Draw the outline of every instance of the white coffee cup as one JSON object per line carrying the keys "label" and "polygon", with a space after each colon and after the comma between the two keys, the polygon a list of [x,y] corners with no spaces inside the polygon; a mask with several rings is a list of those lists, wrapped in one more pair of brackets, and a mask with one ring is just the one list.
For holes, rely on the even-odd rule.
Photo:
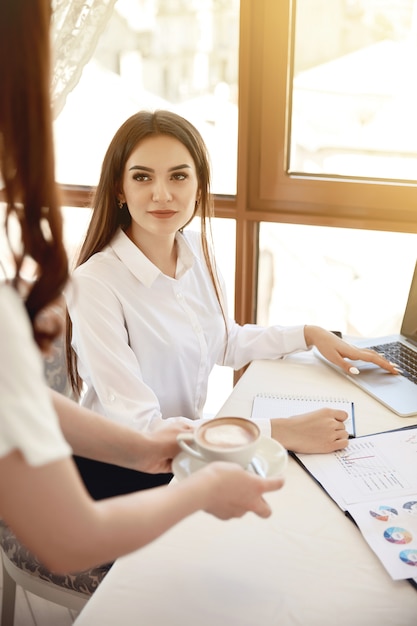
{"label": "white coffee cup", "polygon": [[220,417],[203,422],[192,432],[181,433],[176,437],[181,448],[190,455],[203,461],[214,461],[219,460],[223,461],[234,462],[246,468],[253,458],[259,443],[261,434],[259,427],[254,421],[239,417]]}

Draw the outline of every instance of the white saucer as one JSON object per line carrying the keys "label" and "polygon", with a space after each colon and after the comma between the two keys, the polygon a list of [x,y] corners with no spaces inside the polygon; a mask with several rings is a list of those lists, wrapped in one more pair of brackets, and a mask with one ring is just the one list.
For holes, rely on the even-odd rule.
{"label": "white saucer", "polygon": [[[287,464],[288,454],[281,444],[268,437],[261,436],[260,442],[255,457],[263,470],[266,476],[272,477],[284,475]],[[182,452],[174,458],[172,465],[172,470],[177,480],[182,480],[194,472],[204,467],[206,462],[193,457],[185,452]],[[254,473],[254,471],[250,466],[247,471]]]}

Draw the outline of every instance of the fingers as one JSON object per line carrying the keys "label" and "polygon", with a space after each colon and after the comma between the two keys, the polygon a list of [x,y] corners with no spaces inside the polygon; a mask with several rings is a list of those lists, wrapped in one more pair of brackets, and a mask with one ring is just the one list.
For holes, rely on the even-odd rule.
{"label": "fingers", "polygon": [[216,462],[208,464],[193,475],[199,474],[206,477],[205,485],[208,489],[207,476],[209,481],[215,480],[209,488],[208,499],[208,505],[204,510],[222,519],[228,519],[242,516],[248,512],[252,512],[260,517],[265,518],[271,516],[271,508],[263,497],[266,492],[273,491],[281,488],[284,483],[283,478],[270,477],[264,478],[246,471],[241,467],[231,463]]}
{"label": "fingers", "polygon": [[347,360],[354,361],[362,361],[372,363],[393,374],[399,374],[399,368],[396,364],[392,363],[379,353],[370,349],[362,349],[346,344],[349,348],[338,353],[338,364],[348,373],[356,375],[360,373],[360,369]]}
{"label": "fingers", "polygon": [[[259,484],[262,494],[280,489],[284,483],[284,478],[264,478],[253,476],[251,476],[251,479],[255,478],[255,479]],[[262,518],[267,518],[273,513],[270,506],[263,497],[261,494],[260,496],[255,499],[254,505],[251,511]]]}
{"label": "fingers", "polygon": [[336,452],[344,449],[348,446],[349,442],[349,440],[347,436],[346,438],[344,438],[338,439],[333,442],[332,443],[327,445],[323,452],[326,453]]}
{"label": "fingers", "polygon": [[261,518],[268,518],[272,513],[271,507],[268,504],[264,499],[262,496],[258,501],[256,508],[252,511]]}
{"label": "fingers", "polygon": [[268,478],[254,477],[258,480],[262,480],[263,489],[263,493],[268,492],[279,490],[284,484],[284,479],[282,478]]}
{"label": "fingers", "polygon": [[315,345],[325,358],[337,365],[346,372],[352,374],[356,375],[360,373],[360,369],[349,361],[361,361],[371,362],[392,374],[398,374],[400,369],[397,365],[387,360],[382,354],[370,349],[362,349],[353,345],[318,327],[306,327],[305,333],[307,346],[311,344]]}
{"label": "fingers", "polygon": [[360,353],[360,359],[367,362],[372,362],[391,373],[395,374],[399,374],[399,366],[387,360],[384,356],[377,352],[373,350],[367,349],[363,349],[359,351]]}
{"label": "fingers", "polygon": [[[280,489],[284,485],[284,480],[281,478],[262,478],[258,476],[254,476],[250,475],[251,481],[255,480],[258,484],[256,488],[261,490],[261,495],[256,495],[252,506],[247,509],[262,518],[268,518],[272,513],[271,506],[267,503],[262,494]],[[241,512],[244,514],[245,510]]]}
{"label": "fingers", "polygon": [[[331,413],[331,417],[332,417],[338,422],[344,422],[348,417],[348,413],[345,411],[337,409],[327,409],[332,412]],[[343,429],[345,428],[343,425]]]}

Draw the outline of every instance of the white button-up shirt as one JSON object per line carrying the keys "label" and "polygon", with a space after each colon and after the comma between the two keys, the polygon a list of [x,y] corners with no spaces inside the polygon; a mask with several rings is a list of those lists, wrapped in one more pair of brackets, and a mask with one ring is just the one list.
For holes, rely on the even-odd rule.
{"label": "white button-up shirt", "polygon": [[[307,349],[302,326],[284,328],[277,326],[266,328],[249,324],[241,326],[231,319],[227,320],[227,334],[220,308],[202,252],[199,233],[188,231],[177,234],[178,259],[175,279],[164,275],[121,230],[106,248],[74,271],[72,282],[66,293],[67,303],[73,326],[72,344],[77,354],[79,373],[85,384],[84,405],[110,418],[139,430],[155,429],[163,419],[202,419],[209,375],[215,363],[238,369],[255,359],[276,359],[296,351]],[[265,419],[260,425],[263,433],[270,435],[270,421]]]}

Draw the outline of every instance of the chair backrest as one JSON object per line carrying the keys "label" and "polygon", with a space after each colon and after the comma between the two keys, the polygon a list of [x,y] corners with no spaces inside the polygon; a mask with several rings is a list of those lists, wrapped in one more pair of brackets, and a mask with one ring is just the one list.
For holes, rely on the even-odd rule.
{"label": "chair backrest", "polygon": [[65,350],[65,338],[63,334],[55,340],[52,349],[51,354],[44,357],[44,368],[46,380],[49,387],[62,394],[68,397],[73,397],[73,395],[67,372]]}
{"label": "chair backrest", "polygon": [[[18,540],[0,518],[0,549],[3,567],[3,582],[0,626],[13,626],[14,622],[16,584],[20,585],[25,589],[47,600],[52,601],[65,607],[79,611],[98,586],[112,564],[107,564],[79,572],[63,575],[56,575],[45,568],[35,555],[31,554]],[[45,375],[47,383],[51,388],[71,398],[72,392],[67,373],[65,353],[65,340],[63,335],[55,341],[51,355],[45,358]]]}

